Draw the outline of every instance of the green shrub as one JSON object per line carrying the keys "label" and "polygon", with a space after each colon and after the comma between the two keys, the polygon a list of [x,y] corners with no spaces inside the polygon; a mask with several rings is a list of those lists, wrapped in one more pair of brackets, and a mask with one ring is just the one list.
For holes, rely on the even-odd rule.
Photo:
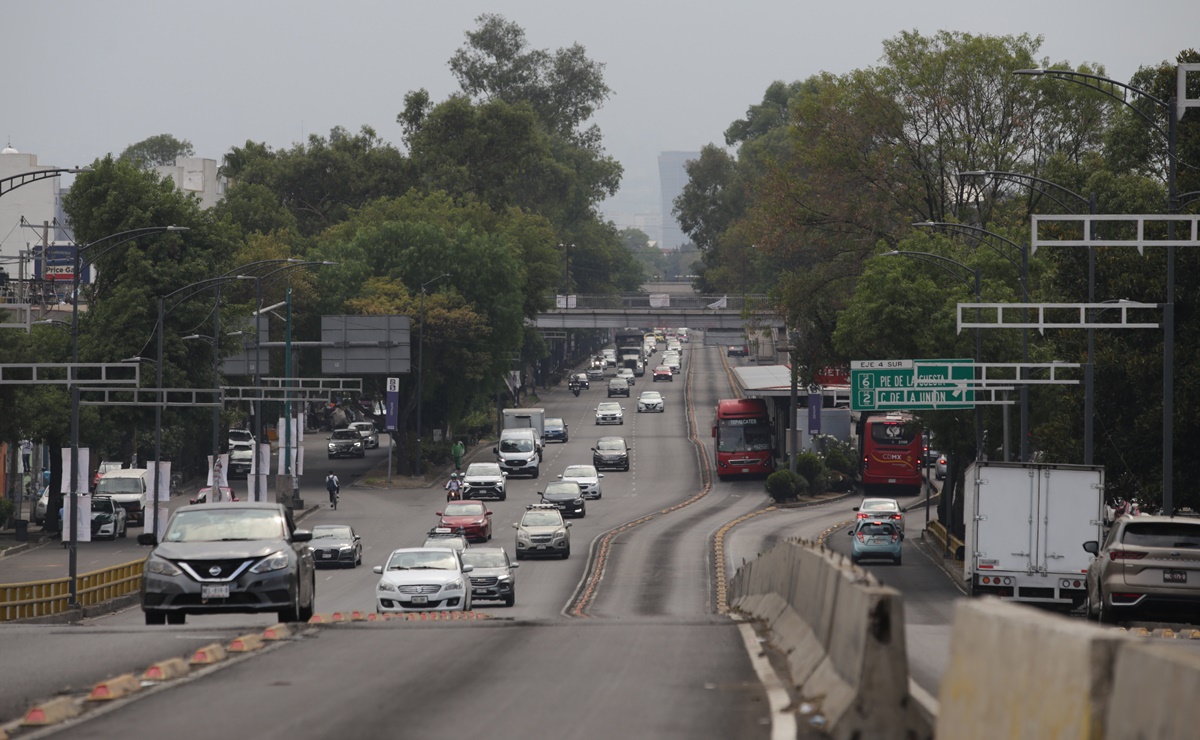
{"label": "green shrub", "polygon": [[777,503],[794,500],[796,496],[796,477],[788,469],[781,469],[771,474],[767,477],[765,485],[768,495]]}
{"label": "green shrub", "polygon": [[807,495],[813,488],[806,478],[797,474],[792,474],[788,471],[794,481],[794,491],[796,497]]}
{"label": "green shrub", "polygon": [[855,472],[855,463],[845,451],[836,447],[831,449],[826,453],[824,461],[827,468],[849,476]]}
{"label": "green shrub", "polygon": [[820,457],[814,453],[810,452],[803,452],[796,456],[796,469],[798,474],[805,478],[812,489],[812,484],[816,483],[817,476],[819,476],[824,469],[824,464]]}
{"label": "green shrub", "polygon": [[5,498],[0,498],[0,527],[6,527],[9,521],[15,514],[15,504],[11,499]]}

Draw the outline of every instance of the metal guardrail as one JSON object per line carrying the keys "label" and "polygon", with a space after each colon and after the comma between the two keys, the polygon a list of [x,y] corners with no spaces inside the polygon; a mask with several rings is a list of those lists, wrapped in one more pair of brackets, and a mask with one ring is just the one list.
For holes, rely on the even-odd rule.
{"label": "metal guardrail", "polygon": [[663,294],[652,298],[651,294],[640,293],[617,295],[583,294],[572,294],[572,309],[552,308],[555,304],[555,296],[548,297],[551,312],[576,309],[609,310],[653,308],[686,309],[702,309],[717,310],[712,306],[719,303],[718,309],[736,311],[745,310],[773,312],[775,307],[765,295],[725,295]]}
{"label": "metal guardrail", "polygon": [[[28,619],[65,613],[70,610],[70,577],[24,583],[0,584],[0,622]],[[93,606],[140,590],[143,573],[144,560],[138,560],[83,574],[78,576],[78,599],[81,607]]]}

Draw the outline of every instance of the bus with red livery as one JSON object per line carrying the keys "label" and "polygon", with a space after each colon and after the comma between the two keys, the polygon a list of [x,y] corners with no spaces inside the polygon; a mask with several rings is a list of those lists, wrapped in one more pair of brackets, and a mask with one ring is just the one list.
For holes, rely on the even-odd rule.
{"label": "bus with red livery", "polygon": [[772,443],[772,425],[765,400],[760,398],[718,400],[716,411],[716,422],[711,430],[716,442],[716,466],[718,478],[722,480],[732,477],[766,476],[774,470],[774,447]]}
{"label": "bus with red livery", "polygon": [[869,496],[915,495],[919,493],[922,485],[921,470],[923,459],[923,435],[919,424],[908,413],[889,413],[885,415],[867,416],[863,418],[859,437],[861,457],[861,477],[864,493]]}

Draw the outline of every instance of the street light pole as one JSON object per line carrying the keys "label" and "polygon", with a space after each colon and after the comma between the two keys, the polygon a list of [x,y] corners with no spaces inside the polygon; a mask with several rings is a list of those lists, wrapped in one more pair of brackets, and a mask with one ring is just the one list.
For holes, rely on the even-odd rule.
{"label": "street light pole", "polygon": [[417,445],[414,477],[423,477],[422,462],[422,417],[423,395],[423,332],[425,320],[424,313],[424,303],[427,286],[441,279],[450,277],[450,273],[444,273],[422,283],[420,290],[418,368],[417,407],[417,427],[416,436]]}

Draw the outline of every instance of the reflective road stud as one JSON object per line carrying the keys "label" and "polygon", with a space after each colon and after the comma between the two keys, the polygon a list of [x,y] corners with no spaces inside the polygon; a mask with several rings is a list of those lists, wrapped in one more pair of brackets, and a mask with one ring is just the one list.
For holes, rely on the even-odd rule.
{"label": "reflective road stud", "polygon": [[261,636],[263,640],[271,641],[289,639],[292,635],[291,628],[285,623],[280,623],[266,628],[263,632]]}
{"label": "reflective road stud", "polygon": [[101,701],[117,699],[136,692],[142,687],[139,681],[133,674],[124,674],[99,682],[95,685],[87,698],[88,701]]}
{"label": "reflective road stud", "polygon": [[37,726],[52,725],[77,716],[80,712],[79,704],[74,698],[65,696],[37,705],[29,709],[21,724],[25,726]]}
{"label": "reflective road stud", "polygon": [[189,665],[202,665],[215,663],[224,660],[227,656],[225,649],[220,643],[214,643],[198,649],[189,661]]}
{"label": "reflective road stud", "polygon": [[142,674],[142,680],[153,681],[166,681],[186,675],[190,670],[186,661],[182,658],[176,657],[153,664]]}

